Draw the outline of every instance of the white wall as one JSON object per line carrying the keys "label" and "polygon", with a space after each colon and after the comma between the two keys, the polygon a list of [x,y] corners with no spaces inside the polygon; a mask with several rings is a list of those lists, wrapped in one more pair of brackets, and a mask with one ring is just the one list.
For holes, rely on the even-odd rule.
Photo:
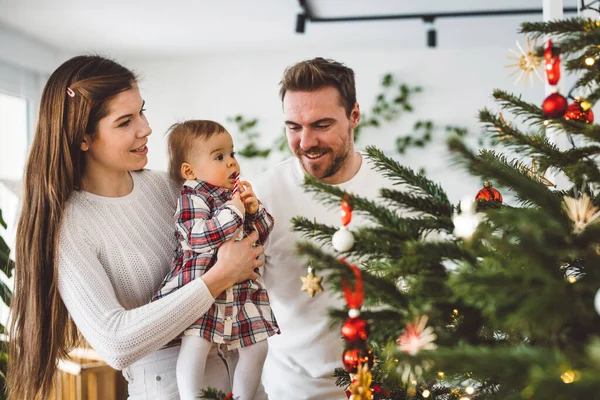
{"label": "white wall", "polygon": [[51,73],[58,65],[60,58],[60,50],[41,41],[33,38],[0,24],[0,60],[4,60],[10,64],[24,68],[28,70],[46,74]]}
{"label": "white wall", "polygon": [[[496,111],[500,110],[490,98],[493,88],[501,88],[523,94],[525,99],[541,104],[544,97],[544,85],[538,80],[534,89],[513,86],[515,77],[507,78],[508,48],[516,49],[515,40],[525,41],[517,32],[519,19],[512,18],[507,20],[483,19],[476,22],[477,27],[470,30],[454,22],[437,23],[439,46],[435,49],[424,48],[425,33],[414,33],[415,48],[399,49],[386,44],[380,47],[375,43],[372,48],[302,50],[222,53],[166,60],[122,60],[129,66],[143,72],[142,93],[147,102],[147,114],[154,131],[150,141],[150,168],[166,169],[167,161],[163,135],[167,128],[176,121],[193,118],[215,119],[235,131],[235,126],[226,122],[227,117],[240,113],[245,116],[259,118],[261,131],[268,146],[281,132],[283,121],[280,101],[278,97],[278,84],[285,67],[303,59],[321,56],[338,60],[353,68],[356,74],[358,100],[363,111],[369,111],[380,88],[380,77],[389,72],[410,85],[421,85],[425,92],[414,96],[415,111],[382,128],[365,130],[358,147],[374,144],[385,150],[393,151],[395,137],[411,133],[414,122],[420,119],[431,119],[439,125],[451,124],[470,127],[471,141],[475,146],[481,129],[476,119],[477,111],[486,105]],[[433,143],[424,150],[411,150],[405,155],[396,157],[401,162],[414,168],[425,167],[430,177],[442,183],[454,202],[466,195],[473,196],[481,186],[481,182],[465,174],[457,167],[450,168],[451,160],[446,149],[445,133],[439,131]],[[264,162],[244,161],[242,167],[250,176],[276,161],[272,159]],[[484,29],[486,24],[492,24],[491,30]]]}
{"label": "white wall", "polygon": [[[541,104],[545,96],[543,84],[536,79],[534,88],[513,85],[516,77],[508,77],[509,71],[504,66],[515,61],[508,59],[509,48],[516,50],[515,40],[524,43],[524,36],[517,34],[521,21],[539,21],[541,17],[523,16],[513,17],[450,19],[435,21],[435,28],[438,33],[438,46],[434,49],[425,48],[425,32],[428,27],[419,21],[396,22],[398,37],[379,38],[367,45],[364,39],[353,44],[351,40],[340,41],[340,46],[323,45],[310,48],[301,45],[301,35],[289,49],[236,50],[224,49],[220,52],[193,54],[176,58],[159,56],[135,58],[128,54],[109,54],[141,74],[142,94],[147,102],[147,114],[155,133],[150,138],[149,168],[167,169],[167,160],[164,136],[166,129],[174,122],[193,118],[214,119],[226,125],[233,132],[236,126],[226,121],[227,117],[239,114],[258,119],[265,146],[270,146],[282,132],[283,120],[277,86],[284,68],[300,60],[321,56],[344,62],[356,71],[358,101],[363,111],[369,111],[380,88],[381,75],[389,72],[406,84],[423,86],[424,92],[413,97],[415,112],[381,128],[365,130],[357,147],[373,144],[393,154],[395,137],[410,133],[415,121],[429,119],[441,126],[448,124],[466,126],[470,131],[469,141],[476,149],[481,127],[476,118],[479,109],[485,107],[501,111],[491,98],[492,89],[498,88],[521,94],[525,100]],[[456,202],[466,195],[473,196],[481,186],[481,182],[454,166],[446,148],[446,138],[444,132],[437,132],[433,142],[425,150],[411,149],[408,154],[395,156],[402,163],[416,169],[424,167],[431,178],[441,183],[448,192],[452,201]],[[358,38],[362,29],[372,31],[391,22],[355,22],[342,25],[308,24],[306,35],[324,37],[323,42],[331,43],[331,37],[347,29],[348,35]],[[279,153],[267,160],[244,160],[242,167],[247,178],[276,163],[283,156]],[[61,61],[75,54],[64,52],[58,57]],[[256,43],[251,49],[262,49]]]}

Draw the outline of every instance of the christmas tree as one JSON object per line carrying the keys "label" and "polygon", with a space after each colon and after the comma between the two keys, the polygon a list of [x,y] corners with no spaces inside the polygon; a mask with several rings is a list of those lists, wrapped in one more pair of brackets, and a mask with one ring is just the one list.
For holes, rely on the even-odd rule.
{"label": "christmas tree", "polygon": [[[600,171],[595,159],[600,153],[600,126],[593,124],[592,105],[600,98],[598,58],[600,54],[600,22],[586,19],[571,19],[560,21],[522,24],[521,32],[536,38],[553,38],[529,55],[545,66],[548,83],[556,85],[560,77],[560,64],[580,78],[566,98],[559,93],[549,95],[541,107],[501,90],[493,91],[500,108],[515,120],[507,124],[502,114],[483,109],[479,118],[498,145],[492,150],[472,151],[457,137],[449,140],[449,149],[465,168],[483,181],[493,181],[477,194],[477,200],[451,204],[442,186],[389,158],[373,147],[366,151],[379,170],[395,184],[381,189],[379,202],[369,201],[307,177],[306,188],[334,210],[344,201],[343,212],[363,213],[374,223],[369,227],[349,228],[355,240],[351,248],[333,245],[343,251],[337,257],[321,250],[323,243],[329,243],[339,227],[320,224],[300,217],[294,219],[294,227],[312,241],[299,244],[300,251],[311,258],[314,269],[327,275],[327,289],[345,292],[350,308],[360,308],[362,301],[351,304],[364,286],[364,307],[359,316],[356,311],[332,310],[332,317],[344,323],[343,335],[353,356],[345,352],[345,370],[336,371],[339,385],[347,387],[353,399],[600,399],[600,318],[593,305],[600,286],[600,205]],[[514,195],[514,204],[501,204],[502,197],[496,189]],[[555,187],[542,171],[566,182],[564,187]],[[568,137],[571,146],[560,148],[551,138]],[[339,257],[347,257],[361,267],[359,273]],[[585,96],[568,102],[574,92]]]}

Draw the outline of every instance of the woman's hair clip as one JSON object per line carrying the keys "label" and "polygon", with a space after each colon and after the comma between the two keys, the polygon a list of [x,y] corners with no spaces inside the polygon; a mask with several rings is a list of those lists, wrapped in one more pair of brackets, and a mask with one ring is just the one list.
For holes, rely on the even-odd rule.
{"label": "woman's hair clip", "polygon": [[70,97],[74,97],[75,96],[75,92],[69,87],[67,87],[67,93]]}

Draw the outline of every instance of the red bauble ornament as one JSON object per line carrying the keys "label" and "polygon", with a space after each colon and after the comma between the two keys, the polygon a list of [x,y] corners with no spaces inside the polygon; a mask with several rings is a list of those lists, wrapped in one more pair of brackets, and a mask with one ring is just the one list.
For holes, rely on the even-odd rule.
{"label": "red bauble ornament", "polygon": [[475,198],[476,201],[493,201],[497,202],[502,203],[503,199],[499,191],[492,187],[491,182],[484,182],[484,188],[479,191],[476,195]]}
{"label": "red bauble ornament", "polygon": [[367,322],[360,318],[349,318],[343,323],[341,331],[342,335],[347,342],[352,343],[359,341],[364,341],[367,339],[369,331]]}
{"label": "red bauble ornament", "polygon": [[344,366],[346,370],[350,373],[356,373],[358,369],[358,365],[367,363],[370,370],[374,363],[374,356],[372,352],[363,347],[358,348],[346,349],[343,353],[342,357]]}
{"label": "red bauble ornament", "polygon": [[542,105],[542,109],[547,118],[557,118],[563,116],[567,108],[567,102],[566,98],[557,92],[556,92],[549,95],[544,101]]}
{"label": "red bauble ornament", "polygon": [[343,226],[347,226],[350,222],[352,218],[352,208],[349,202],[345,199],[341,201],[341,218],[342,224]]}
{"label": "red bauble ornament", "polygon": [[575,100],[574,103],[570,104],[567,109],[564,115],[564,119],[569,120],[574,120],[583,122],[588,123],[593,123],[594,119],[593,111],[589,107],[585,111],[581,104],[583,104],[579,100]]}
{"label": "red bauble ornament", "polygon": [[390,396],[390,392],[379,385],[377,384],[373,384],[372,386],[372,390],[373,394],[378,395],[385,396],[383,397],[388,397]]}
{"label": "red bauble ornament", "polygon": [[551,85],[556,85],[560,78],[560,57],[557,49],[552,46],[552,41],[549,39],[546,48],[544,52],[545,70],[548,82]]}

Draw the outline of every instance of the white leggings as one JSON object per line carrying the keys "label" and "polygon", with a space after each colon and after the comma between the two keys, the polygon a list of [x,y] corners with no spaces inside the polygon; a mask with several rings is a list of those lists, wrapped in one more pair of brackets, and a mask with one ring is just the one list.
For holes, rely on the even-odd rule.
{"label": "white leggings", "polygon": [[[181,349],[177,362],[176,375],[181,400],[194,400],[199,398],[202,389],[215,386],[205,375],[205,369],[211,362],[207,362],[209,353],[215,344],[210,342],[199,336],[183,336],[182,340]],[[233,385],[232,390],[234,397],[240,400],[254,400],[261,382],[262,369],[267,353],[267,341],[263,340],[250,346],[240,348],[238,361],[233,377]]]}

